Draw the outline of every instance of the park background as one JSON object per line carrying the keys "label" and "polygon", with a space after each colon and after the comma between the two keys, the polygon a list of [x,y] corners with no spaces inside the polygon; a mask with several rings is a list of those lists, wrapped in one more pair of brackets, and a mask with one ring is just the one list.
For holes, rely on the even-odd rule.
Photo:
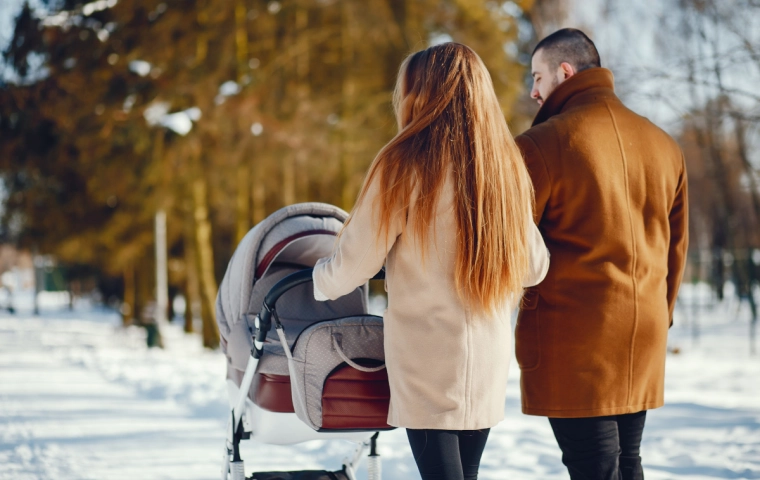
{"label": "park background", "polygon": [[[451,39],[469,45],[480,54],[490,71],[506,119],[515,136],[528,128],[538,107],[530,97],[530,52],[539,39],[564,25],[584,29],[594,40],[624,102],[668,131],[684,149],[689,176],[691,220],[688,264],[669,345],[667,407],[653,414],[644,445],[645,464],[652,478],[760,478],[760,365],[755,336],[760,285],[760,5],[757,0],[530,0],[508,1],[458,0],[99,0],[87,3],[70,0],[0,1],[0,308],[0,470],[0,478],[215,478],[226,418],[223,367],[213,305],[217,287],[238,241],[252,226],[283,205],[318,200],[350,210],[370,161],[396,129],[389,100],[399,64],[408,53]],[[519,415],[519,371],[512,369],[506,421],[496,430],[484,460],[483,478],[565,478],[547,422]],[[262,462],[268,469],[340,461],[338,450],[321,445],[266,450]],[[403,435],[389,433],[387,478],[417,478]]]}

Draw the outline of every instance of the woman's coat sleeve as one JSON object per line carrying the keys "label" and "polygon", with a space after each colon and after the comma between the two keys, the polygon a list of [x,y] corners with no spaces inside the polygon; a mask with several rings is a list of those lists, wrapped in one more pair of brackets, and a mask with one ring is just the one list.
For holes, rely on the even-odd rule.
{"label": "woman's coat sleeve", "polygon": [[380,230],[379,203],[379,181],[377,176],[370,185],[365,195],[352,214],[349,222],[337,240],[333,255],[320,259],[315,266],[313,276],[316,300],[334,300],[349,293],[365,283],[380,271],[384,264],[388,253],[393,246],[403,227],[403,211],[398,211],[392,218],[386,235]]}
{"label": "woman's coat sleeve", "polygon": [[550,263],[550,256],[541,234],[537,226],[532,222],[530,222],[529,237],[530,265],[529,271],[523,283],[524,288],[532,287],[542,282],[548,272]]}

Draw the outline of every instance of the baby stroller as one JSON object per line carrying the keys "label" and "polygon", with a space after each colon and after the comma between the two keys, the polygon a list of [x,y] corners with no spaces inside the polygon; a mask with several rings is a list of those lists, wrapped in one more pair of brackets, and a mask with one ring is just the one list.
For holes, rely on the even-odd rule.
{"label": "baby stroller", "polygon": [[[216,306],[222,349],[227,358],[227,383],[231,409],[227,431],[222,480],[253,480],[356,480],[356,471],[365,451],[369,448],[368,471],[370,479],[380,479],[380,460],[375,449],[379,431],[392,429],[386,422],[390,395],[384,361],[382,318],[368,314],[368,284],[335,301],[319,302],[314,300],[311,281],[312,269],[318,259],[331,254],[336,236],[347,217],[346,212],[334,206],[318,203],[304,203],[286,207],[274,213],[249,231],[237,247],[219,289]],[[258,472],[247,478],[240,454],[240,441],[253,438],[265,444],[288,445],[316,439],[346,439],[359,444],[352,457],[346,459],[340,471],[276,472]],[[276,335],[268,335],[273,323]]]}

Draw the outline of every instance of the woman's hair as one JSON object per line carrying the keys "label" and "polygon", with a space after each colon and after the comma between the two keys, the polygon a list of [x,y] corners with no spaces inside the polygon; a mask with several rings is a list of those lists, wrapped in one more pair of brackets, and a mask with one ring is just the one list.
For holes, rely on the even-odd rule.
{"label": "woman's hair", "polygon": [[379,212],[381,231],[386,233],[394,215],[408,215],[413,193],[415,197],[410,227],[423,251],[430,228],[435,221],[436,203],[448,174],[453,180],[457,251],[455,281],[460,300],[474,312],[493,312],[510,303],[520,291],[529,267],[529,230],[533,209],[533,189],[525,164],[504,119],[488,71],[479,56],[469,47],[455,43],[444,43],[410,55],[401,65],[394,94],[394,108],[400,131],[378,154],[372,163],[357,201],[361,202],[374,178],[380,179]]}

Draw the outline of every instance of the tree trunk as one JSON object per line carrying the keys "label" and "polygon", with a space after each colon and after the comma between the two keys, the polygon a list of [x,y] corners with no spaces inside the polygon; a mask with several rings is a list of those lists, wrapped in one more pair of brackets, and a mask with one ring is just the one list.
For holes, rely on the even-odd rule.
{"label": "tree trunk", "polygon": [[187,278],[182,288],[182,293],[185,300],[184,322],[183,329],[186,333],[194,333],[194,327],[193,323],[194,319],[193,310],[193,304],[194,298],[190,291],[189,281]]}
{"label": "tree trunk", "polygon": [[734,130],[738,153],[739,158],[746,175],[746,180],[749,184],[749,192],[756,221],[760,221],[760,187],[757,180],[758,171],[754,167],[751,161],[749,152],[750,146],[747,137],[747,128],[743,120],[734,115],[734,121],[735,125]]}
{"label": "tree trunk", "polygon": [[[236,204],[237,208],[235,245],[239,243],[248,231],[250,227],[250,204],[249,185],[248,181],[249,175],[245,155],[242,155],[237,166],[237,187]],[[237,81],[242,88],[248,69],[248,35],[246,26],[247,9],[244,0],[236,0],[235,5],[235,35],[237,70]]]}
{"label": "tree trunk", "polygon": [[259,162],[255,162],[253,167],[250,185],[252,185],[250,189],[252,204],[252,220],[254,226],[260,222],[265,218],[266,214],[265,202],[266,198],[266,192],[265,183],[263,179],[263,169]]}
{"label": "tree trunk", "polygon": [[174,306],[174,302],[178,293],[178,290],[176,286],[172,286],[169,288],[168,295],[167,318],[169,323],[173,323],[176,313]]}
{"label": "tree trunk", "polygon": [[208,34],[204,31],[208,18],[208,13],[203,8],[203,6],[196,4],[196,21],[199,28],[199,32],[196,39],[196,53],[195,64],[199,65],[204,62],[208,53]]}
{"label": "tree trunk", "polygon": [[[249,203],[250,207],[250,217],[251,225],[255,226],[265,218],[266,214],[266,209],[265,205],[266,195],[265,183],[263,179],[264,170],[262,164],[262,160],[263,156],[259,155],[262,149],[262,140],[259,136],[262,132],[251,132],[255,135],[250,146],[246,160],[249,166],[247,173],[248,191],[250,195]],[[250,58],[261,58],[263,48],[260,42],[265,38],[272,38],[269,31],[259,29],[254,29],[249,33],[248,38],[251,42],[247,48]],[[263,5],[260,1],[252,3],[254,8],[259,8]]]}
{"label": "tree trunk", "polygon": [[220,340],[218,327],[216,323],[214,306],[217,292],[217,287],[214,275],[212,233],[208,216],[207,197],[207,186],[205,178],[201,175],[195,179],[192,185],[194,204],[195,234],[198,260],[197,265],[200,282],[201,298],[202,333],[204,348],[217,348]]}
{"label": "tree trunk", "polygon": [[69,294],[68,305],[69,312],[74,310],[74,305],[75,297],[74,293],[73,282],[68,280],[67,285],[67,290]]}
{"label": "tree trunk", "polygon": [[135,316],[136,302],[135,267],[131,261],[124,269],[123,273],[124,289],[124,296],[121,310],[123,326],[126,327],[132,324]]}
{"label": "tree trunk", "polygon": [[36,248],[34,248],[32,254],[34,287],[33,310],[33,314],[36,316],[40,314],[39,295],[42,290],[42,284],[43,280],[41,275],[44,271],[42,265],[42,260],[40,257]]}
{"label": "tree trunk", "polygon": [[183,295],[185,296],[184,331],[188,333],[194,332],[194,320],[199,312],[200,290],[198,275],[197,249],[196,246],[194,221],[192,215],[193,209],[191,203],[184,220],[184,231],[185,281],[183,287]]}
{"label": "tree trunk", "polygon": [[293,152],[289,152],[284,156],[282,164],[282,197],[283,205],[286,206],[291,205],[295,203],[295,161]]}
{"label": "tree trunk", "polygon": [[135,272],[136,282],[136,299],[135,316],[140,325],[146,329],[147,337],[146,339],[148,347],[153,347],[164,348],[162,336],[157,322],[158,308],[155,297],[156,291],[156,286],[155,265],[150,256],[147,255],[142,257],[138,264]]}
{"label": "tree trunk", "polygon": [[157,211],[155,218],[155,250],[156,284],[156,310],[155,319],[157,327],[160,328],[168,321],[169,299],[168,290],[168,267],[167,248],[166,215],[166,211],[162,209]]}
{"label": "tree trunk", "polygon": [[[296,77],[298,81],[296,89],[298,100],[297,110],[302,111],[297,116],[297,124],[303,122],[303,126],[298,129],[306,133],[310,126],[305,119],[309,117],[309,111],[312,107],[310,100],[311,93],[310,76],[310,55],[309,48],[311,40],[309,33],[309,9],[300,3],[295,10],[295,40],[298,44],[295,69]],[[294,159],[293,190],[294,188],[293,202],[300,202],[309,200],[308,193],[308,176],[305,171],[308,160],[308,152],[307,148],[308,138],[302,135],[296,150]]]}
{"label": "tree trunk", "polygon": [[355,167],[354,162],[353,136],[350,130],[356,128],[353,121],[354,101],[356,85],[352,73],[352,69],[354,52],[353,47],[354,39],[352,23],[350,2],[344,2],[342,6],[342,21],[341,30],[343,74],[342,95],[341,136],[340,155],[341,161],[340,165],[341,195],[341,206],[345,211],[350,211],[355,200],[353,181]]}
{"label": "tree trunk", "polygon": [[567,18],[571,3],[567,0],[535,0],[527,3],[525,10],[536,34],[537,40],[541,40],[548,35],[557,30],[563,25]]}
{"label": "tree trunk", "polygon": [[243,0],[237,0],[235,6],[235,33],[236,49],[237,71],[237,80],[242,83],[243,77],[246,73],[248,68],[248,36],[246,26],[247,9]]}
{"label": "tree trunk", "polygon": [[250,184],[249,181],[250,176],[248,166],[243,159],[237,168],[237,190],[236,201],[237,205],[236,226],[236,246],[241,241],[248,231],[250,227],[249,221],[250,215],[250,210],[249,208],[251,195],[249,195]]}

